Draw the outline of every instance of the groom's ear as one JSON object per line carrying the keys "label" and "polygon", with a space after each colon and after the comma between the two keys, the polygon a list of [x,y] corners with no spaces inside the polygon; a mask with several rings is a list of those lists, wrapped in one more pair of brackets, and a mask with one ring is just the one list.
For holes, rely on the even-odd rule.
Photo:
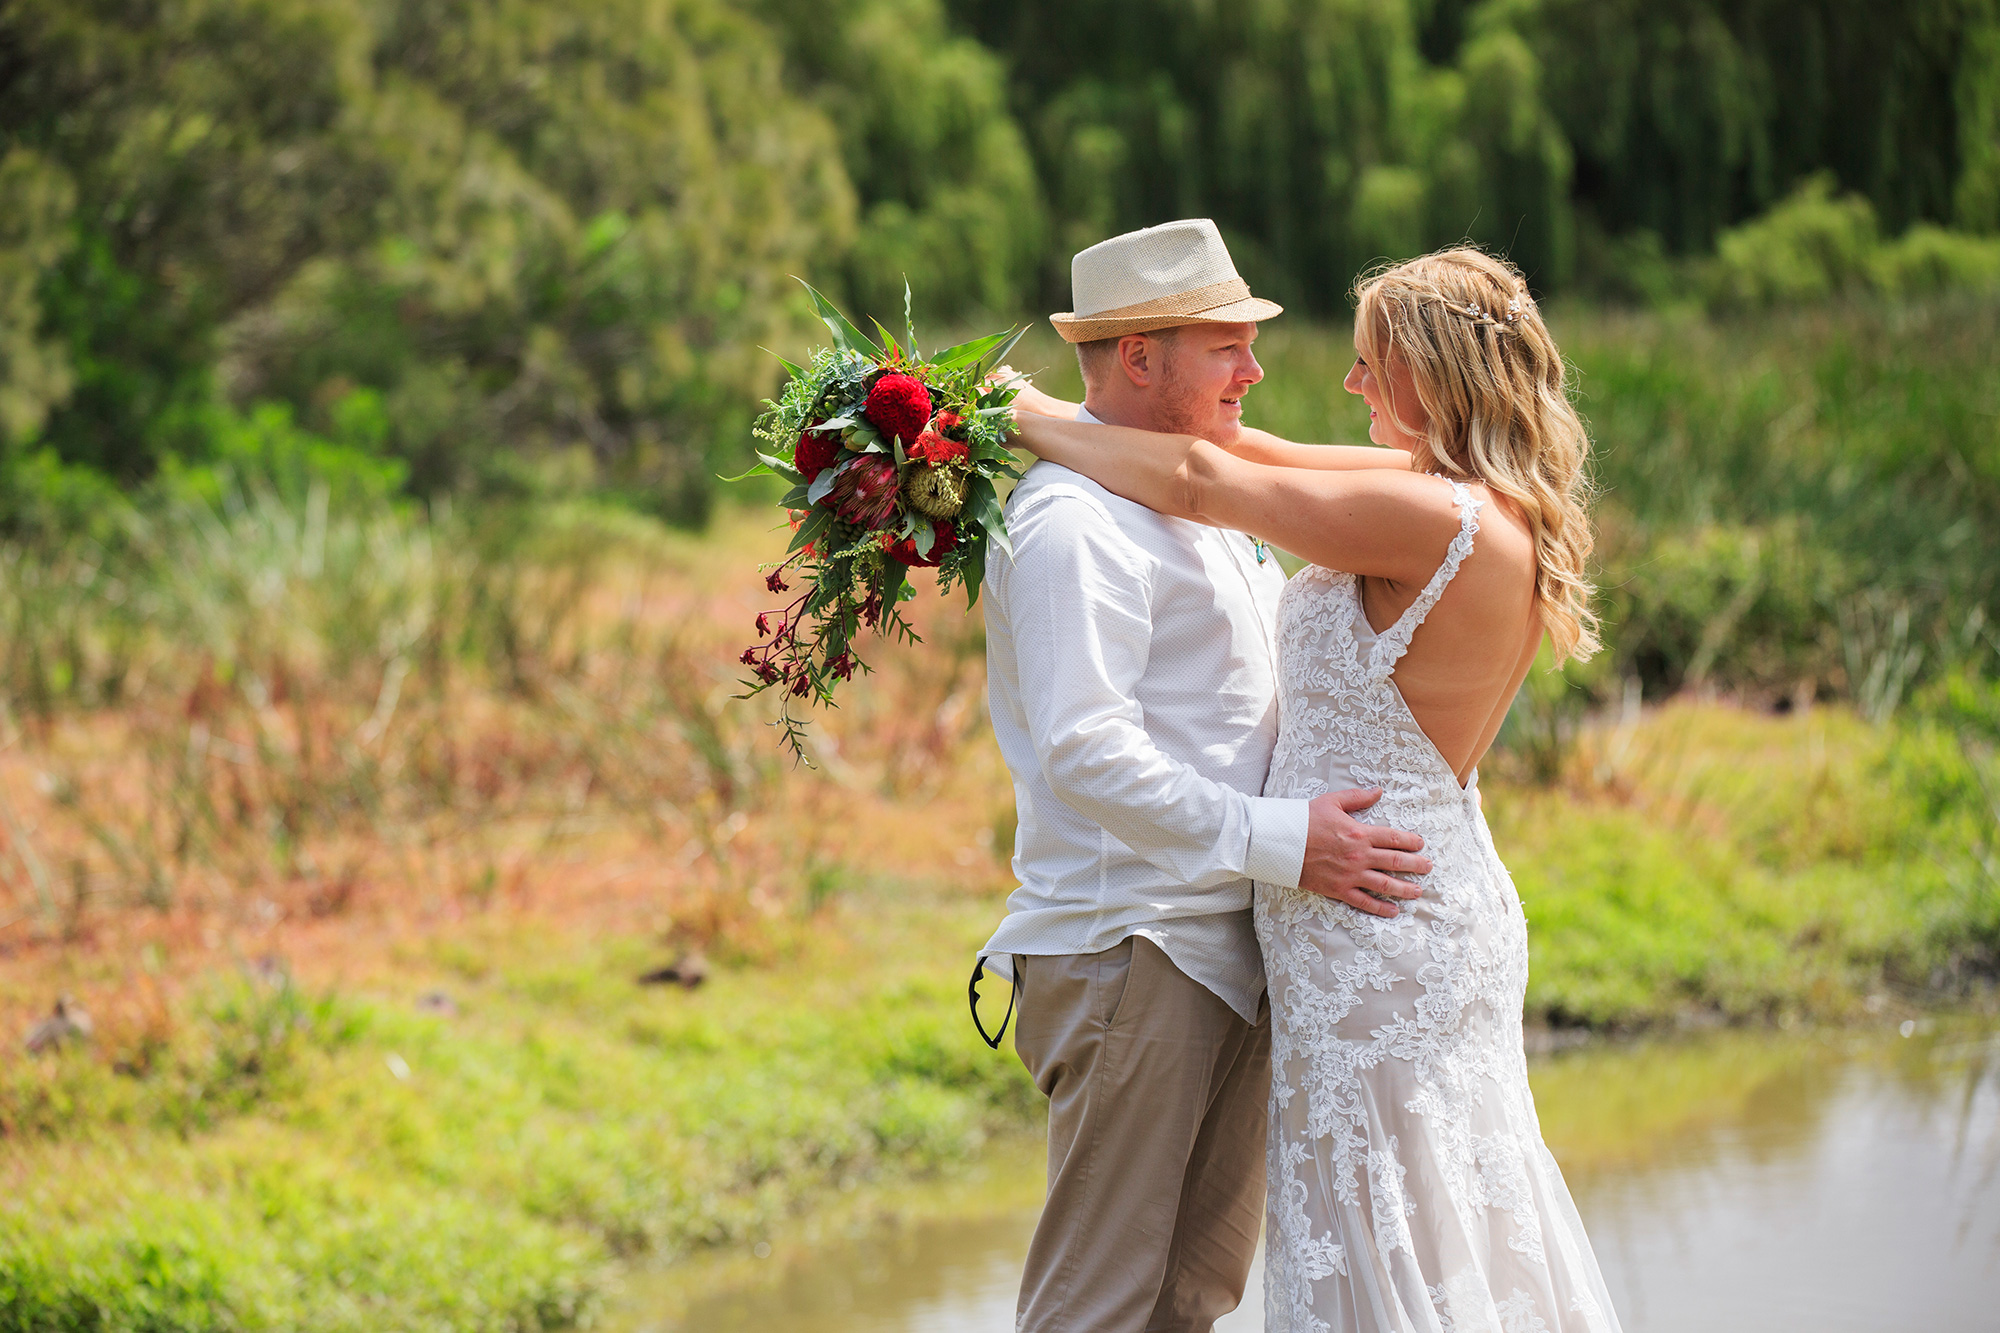
{"label": "groom's ear", "polygon": [[1176,327],[1144,333],[1124,335],[1117,340],[1116,363],[1124,376],[1136,388],[1155,388],[1165,377],[1170,340],[1180,331]]}

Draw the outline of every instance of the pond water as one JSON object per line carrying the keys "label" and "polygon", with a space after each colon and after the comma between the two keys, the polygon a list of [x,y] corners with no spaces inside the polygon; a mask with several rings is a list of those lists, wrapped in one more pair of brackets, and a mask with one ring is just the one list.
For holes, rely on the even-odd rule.
{"label": "pond water", "polygon": [[[1881,1034],[1715,1034],[1701,1039],[1591,1046],[1536,1060],[1532,1069],[1545,1135],[1570,1181],[1629,1333],[1810,1330],[1814,1333],[1969,1333],[2000,1329],[2000,1027],[1923,1022]],[[612,1326],[634,1333],[732,1333],[783,1328],[792,1333],[1004,1333],[1012,1328],[1015,1290],[1040,1187],[1038,1145],[1002,1144],[968,1177],[877,1203],[812,1236],[694,1261],[633,1283]],[[1263,1327],[1257,1275],[1242,1307],[1217,1325],[1218,1333],[1253,1333]]]}

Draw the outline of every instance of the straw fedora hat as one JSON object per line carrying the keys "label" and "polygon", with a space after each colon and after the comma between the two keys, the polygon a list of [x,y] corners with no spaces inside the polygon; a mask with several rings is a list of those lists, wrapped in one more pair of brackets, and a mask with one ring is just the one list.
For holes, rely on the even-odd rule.
{"label": "straw fedora hat", "polygon": [[1251,295],[1248,284],[1239,276],[1214,221],[1205,218],[1175,221],[1110,238],[1076,254],[1072,262],[1073,312],[1051,315],[1051,322],[1066,342],[1079,343],[1193,323],[1237,323],[1261,321],[1282,313],[1282,306]]}

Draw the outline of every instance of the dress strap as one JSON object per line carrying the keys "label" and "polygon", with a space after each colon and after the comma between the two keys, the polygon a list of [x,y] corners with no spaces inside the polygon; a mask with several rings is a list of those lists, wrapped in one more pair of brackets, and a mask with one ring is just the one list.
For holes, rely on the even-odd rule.
{"label": "dress strap", "polygon": [[1471,550],[1478,527],[1478,514],[1485,502],[1474,497],[1465,482],[1449,480],[1454,502],[1460,511],[1461,527],[1451,542],[1442,562],[1418,597],[1393,625],[1378,636],[1370,654],[1371,675],[1385,679],[1407,650],[1415,633],[1437,602]]}

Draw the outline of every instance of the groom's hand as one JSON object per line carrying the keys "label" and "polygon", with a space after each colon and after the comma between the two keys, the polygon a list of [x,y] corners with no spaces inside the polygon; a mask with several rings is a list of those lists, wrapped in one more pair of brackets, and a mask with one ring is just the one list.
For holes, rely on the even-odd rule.
{"label": "groom's hand", "polygon": [[1380,789],[1355,789],[1325,794],[1310,801],[1308,838],[1299,887],[1377,916],[1396,916],[1398,907],[1384,898],[1406,900],[1420,897],[1421,888],[1396,875],[1429,873],[1432,862],[1420,854],[1424,840],[1416,834],[1357,821],[1352,814],[1375,804],[1382,794]]}

